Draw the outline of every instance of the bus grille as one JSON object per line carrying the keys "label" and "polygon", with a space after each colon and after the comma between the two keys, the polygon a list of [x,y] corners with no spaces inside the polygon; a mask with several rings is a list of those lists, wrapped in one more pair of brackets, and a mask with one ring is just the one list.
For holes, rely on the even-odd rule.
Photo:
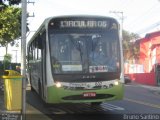
{"label": "bus grille", "polygon": [[63,97],[62,99],[67,100],[89,100],[100,99],[104,99],[114,97],[114,95],[108,94],[97,94],[96,97],[83,97],[83,95],[75,95]]}

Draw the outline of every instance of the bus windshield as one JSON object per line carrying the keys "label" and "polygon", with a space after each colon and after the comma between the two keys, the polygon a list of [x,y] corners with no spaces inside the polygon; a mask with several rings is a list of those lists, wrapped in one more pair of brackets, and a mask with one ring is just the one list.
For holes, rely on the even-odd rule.
{"label": "bus windshield", "polygon": [[54,74],[75,73],[92,73],[113,72],[119,72],[120,70],[120,52],[119,43],[118,32],[116,31],[111,31],[107,32],[88,32],[82,33],[84,32],[72,33],[58,32],[54,33],[50,33],[49,36],[50,47],[51,61],[52,67]]}

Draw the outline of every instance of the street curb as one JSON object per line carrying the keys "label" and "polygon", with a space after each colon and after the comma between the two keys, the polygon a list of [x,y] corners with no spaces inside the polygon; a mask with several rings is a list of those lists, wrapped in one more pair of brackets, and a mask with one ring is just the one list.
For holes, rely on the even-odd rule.
{"label": "street curb", "polygon": [[133,82],[130,84],[128,85],[130,85],[138,86],[151,90],[155,91],[160,94],[160,86],[154,86],[141,84]]}
{"label": "street curb", "polygon": [[160,91],[160,87],[156,86],[145,85],[139,84],[138,83],[139,86],[150,89],[151,90],[153,90]]}

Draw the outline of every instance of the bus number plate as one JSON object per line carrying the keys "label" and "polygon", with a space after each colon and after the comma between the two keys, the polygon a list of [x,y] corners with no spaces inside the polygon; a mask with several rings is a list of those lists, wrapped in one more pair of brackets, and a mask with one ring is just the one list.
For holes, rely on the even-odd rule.
{"label": "bus number plate", "polygon": [[94,92],[84,92],[83,95],[83,97],[96,97],[96,93]]}

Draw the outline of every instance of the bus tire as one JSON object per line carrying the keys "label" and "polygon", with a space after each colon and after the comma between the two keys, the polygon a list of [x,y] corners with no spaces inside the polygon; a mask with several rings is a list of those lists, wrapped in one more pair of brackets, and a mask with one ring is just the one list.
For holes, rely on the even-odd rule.
{"label": "bus tire", "polygon": [[41,99],[42,99],[42,92],[40,80],[38,80],[38,92]]}
{"label": "bus tire", "polygon": [[31,84],[31,91],[35,91],[33,87],[32,86]]}
{"label": "bus tire", "polygon": [[35,92],[35,90],[33,86],[32,87],[32,83],[30,83],[30,88],[32,92]]}
{"label": "bus tire", "polygon": [[28,76],[30,78],[26,78],[30,81],[30,88],[32,92],[35,91],[35,90],[32,85],[31,72],[30,72]]}

